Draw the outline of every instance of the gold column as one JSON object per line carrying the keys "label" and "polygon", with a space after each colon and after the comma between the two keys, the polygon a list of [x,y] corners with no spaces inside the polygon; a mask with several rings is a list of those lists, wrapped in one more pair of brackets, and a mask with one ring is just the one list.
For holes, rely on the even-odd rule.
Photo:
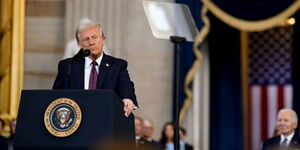
{"label": "gold column", "polygon": [[0,58],[0,118],[7,120],[16,117],[18,109],[20,94],[23,84],[23,66],[24,44],[24,28],[25,6],[25,0],[1,0],[0,3]]}
{"label": "gold column", "polygon": [[248,36],[248,32],[244,31],[240,31],[241,47],[241,68],[242,86],[242,92],[243,98],[242,96],[243,102],[243,107],[242,105],[243,111],[244,134],[244,150],[249,150],[250,143],[249,142],[249,119],[250,119],[249,116],[249,98],[248,89],[249,91],[248,84],[248,69],[249,59],[248,61],[249,53],[249,48],[248,50],[249,45]]}

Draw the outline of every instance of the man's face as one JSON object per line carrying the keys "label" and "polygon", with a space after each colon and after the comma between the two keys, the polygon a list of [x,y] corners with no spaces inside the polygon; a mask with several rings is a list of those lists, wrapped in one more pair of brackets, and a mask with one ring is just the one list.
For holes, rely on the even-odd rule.
{"label": "man's face", "polygon": [[79,44],[80,48],[87,49],[88,49],[92,52],[91,53],[90,57],[96,59],[101,56],[103,49],[103,45],[104,47],[105,40],[100,32],[98,27],[91,27],[79,32],[78,37],[79,35]]}
{"label": "man's face", "polygon": [[289,134],[293,133],[297,126],[297,124],[294,120],[292,116],[292,112],[286,111],[282,111],[278,113],[277,123],[278,129],[280,133],[286,136],[291,135]]}
{"label": "man's face", "polygon": [[143,129],[143,134],[145,138],[151,138],[153,131],[153,127],[151,123],[149,122],[144,122]]}
{"label": "man's face", "polygon": [[180,140],[184,141],[185,137],[185,135],[184,135],[182,130],[180,128],[179,132],[179,136]]}
{"label": "man's face", "polygon": [[135,132],[136,136],[142,136],[142,132],[143,126],[141,120],[135,118]]}
{"label": "man's face", "polygon": [[12,120],[10,124],[11,133],[14,134],[15,134],[16,125],[17,121],[16,120]]}

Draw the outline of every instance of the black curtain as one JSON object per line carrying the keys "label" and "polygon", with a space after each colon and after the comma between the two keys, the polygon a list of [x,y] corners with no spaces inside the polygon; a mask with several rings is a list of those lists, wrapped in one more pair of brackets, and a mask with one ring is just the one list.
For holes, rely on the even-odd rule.
{"label": "black curtain", "polygon": [[208,37],[210,61],[210,142],[211,150],[243,150],[243,136],[242,103],[241,85],[240,54],[240,32],[237,30],[230,27],[211,15],[210,14],[211,30]]}

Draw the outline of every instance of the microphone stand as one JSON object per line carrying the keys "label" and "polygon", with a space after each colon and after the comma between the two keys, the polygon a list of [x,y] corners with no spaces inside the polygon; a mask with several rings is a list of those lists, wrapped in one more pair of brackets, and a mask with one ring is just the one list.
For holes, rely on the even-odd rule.
{"label": "microphone stand", "polygon": [[174,131],[174,150],[179,150],[179,126],[180,128],[179,119],[180,115],[179,106],[179,89],[180,71],[180,44],[186,42],[186,38],[184,37],[175,36],[171,36],[170,39],[171,42],[174,43],[175,47],[175,52],[176,56],[175,61],[176,59],[176,83],[175,88],[176,86],[175,103],[175,114]]}

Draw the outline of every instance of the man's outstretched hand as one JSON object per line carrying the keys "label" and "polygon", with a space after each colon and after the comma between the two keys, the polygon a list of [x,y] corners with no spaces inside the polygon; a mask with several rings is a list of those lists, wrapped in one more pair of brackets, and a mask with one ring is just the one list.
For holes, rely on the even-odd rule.
{"label": "man's outstretched hand", "polygon": [[128,117],[132,111],[133,109],[134,111],[135,106],[131,100],[129,99],[124,99],[121,101],[125,104],[124,105],[125,116]]}

